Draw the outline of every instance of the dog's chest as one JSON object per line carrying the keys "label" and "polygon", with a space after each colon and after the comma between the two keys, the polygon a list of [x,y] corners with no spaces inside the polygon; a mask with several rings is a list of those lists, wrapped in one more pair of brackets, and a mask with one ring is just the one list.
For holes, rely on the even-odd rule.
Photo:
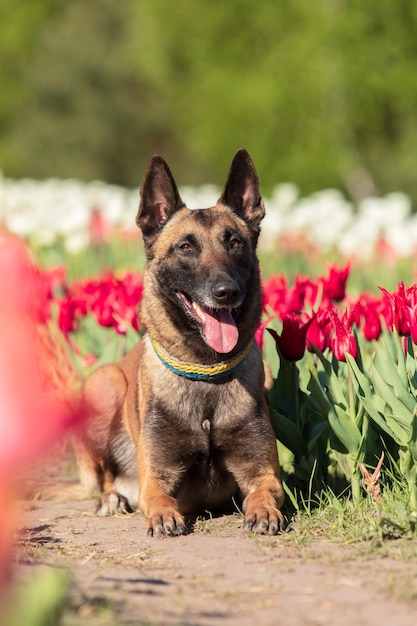
{"label": "dog's chest", "polygon": [[238,433],[243,429],[247,430],[248,425],[257,421],[263,401],[262,389],[263,381],[262,362],[257,350],[252,350],[242,365],[231,376],[216,382],[207,382],[190,380],[171,371],[161,363],[154,353],[153,349],[147,344],[145,353],[150,391],[144,414],[141,418],[146,437],[158,458],[164,465],[177,464],[188,466],[192,465],[194,460],[220,460],[235,448]]}
{"label": "dog's chest", "polygon": [[186,455],[212,455],[229,447],[234,434],[256,409],[256,404],[237,379],[219,384],[185,381],[177,377],[171,380],[169,386],[162,386],[156,389],[152,399],[147,419],[147,427],[159,438],[169,438],[170,448]]}

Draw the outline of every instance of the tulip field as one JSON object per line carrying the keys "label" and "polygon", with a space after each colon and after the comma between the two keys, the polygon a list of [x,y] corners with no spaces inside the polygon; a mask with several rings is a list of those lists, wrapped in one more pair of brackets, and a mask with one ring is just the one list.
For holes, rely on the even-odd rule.
{"label": "tulip field", "polygon": [[[417,377],[415,353],[417,342],[417,293],[413,265],[417,244],[414,240],[414,219],[402,196],[381,201],[382,207],[366,205],[353,217],[352,207],[333,194],[333,215],[338,215],[337,232],[329,235],[330,196],[308,200],[328,228],[326,242],[306,213],[308,203],[285,197],[282,189],[279,202],[287,205],[280,218],[275,205],[265,226],[259,252],[263,278],[263,318],[256,337],[273,374],[274,384],[269,396],[271,419],[276,435],[289,507],[313,506],[325,491],[346,497],[353,502],[370,500],[383,509],[385,494],[400,493],[401,515],[396,527],[414,533],[417,508]],[[66,199],[57,181],[51,198],[40,183],[24,183],[31,193],[25,197],[21,188],[6,180],[0,216],[0,279],[3,294],[0,312],[2,350],[0,356],[2,407],[0,423],[0,496],[2,509],[6,511],[13,477],[25,469],[80,420],[73,403],[84,377],[98,365],[121,358],[143,333],[140,317],[143,257],[139,232],[130,226],[136,216],[132,196],[114,189],[107,196],[103,187],[95,187],[95,197],[73,183]],[[6,575],[12,518],[0,527],[0,573]],[[207,205],[206,190],[190,192],[190,205]],[[401,216],[380,219],[388,203],[395,204]],[[360,222],[367,232],[358,235],[358,249],[346,248],[360,230]],[[287,227],[272,226],[274,211],[278,223],[286,215]],[[56,214],[42,206],[52,200],[57,203]],[[380,223],[363,223],[367,209],[369,220],[379,215]],[[306,220],[317,235],[308,234]],[[388,237],[390,224],[397,235]],[[78,208],[78,216],[65,214]],[[337,246],[336,233],[345,249]],[[294,212],[290,227],[290,203]],[[30,232],[23,216],[34,228]],[[400,245],[400,231],[405,241]],[[25,394],[20,393],[25,380]]]}
{"label": "tulip field", "polygon": [[[264,317],[256,337],[273,369],[275,384],[270,397],[271,418],[276,432],[283,467],[289,484],[296,478],[299,485],[313,485],[316,492],[328,485],[337,490],[349,484],[353,499],[362,497],[360,466],[373,469],[383,453],[391,475],[404,482],[412,511],[417,509],[417,431],[415,420],[417,385],[414,346],[417,341],[417,285],[406,288],[401,281],[394,292],[381,287],[378,293],[349,297],[347,287],[350,269],[349,263],[345,267],[328,266],[326,274],[313,280],[306,276],[297,276],[291,285],[281,273],[264,280]],[[139,311],[142,289],[141,273],[106,271],[97,276],[67,282],[64,271],[36,269],[39,318],[46,324],[53,324],[58,327],[71,362],[82,375],[99,364],[119,359],[138,339],[142,331]]]}

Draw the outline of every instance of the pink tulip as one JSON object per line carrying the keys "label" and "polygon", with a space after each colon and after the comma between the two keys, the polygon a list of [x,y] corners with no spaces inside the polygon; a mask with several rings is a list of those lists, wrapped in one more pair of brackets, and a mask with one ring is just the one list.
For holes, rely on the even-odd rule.
{"label": "pink tulip", "polygon": [[2,513],[0,517],[0,584],[7,576],[11,536],[13,503],[10,499],[13,493],[13,485],[17,476],[46,451],[77,422],[80,416],[73,410],[71,380],[72,372],[59,346],[45,322],[45,304],[48,300],[49,294],[43,275],[36,267],[23,243],[15,237],[5,232],[0,232],[0,282],[3,294],[0,305],[0,505]]}

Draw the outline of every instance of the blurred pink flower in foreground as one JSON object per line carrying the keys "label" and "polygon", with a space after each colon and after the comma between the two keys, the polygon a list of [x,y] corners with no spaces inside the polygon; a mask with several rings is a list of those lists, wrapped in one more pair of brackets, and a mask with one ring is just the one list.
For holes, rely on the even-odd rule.
{"label": "blurred pink flower in foreground", "polygon": [[31,259],[26,248],[20,240],[4,231],[0,231],[0,283],[2,290],[0,301],[0,507],[2,513],[0,519],[0,586],[7,578],[13,526],[13,493],[16,477],[32,463],[75,424],[79,417],[73,409],[71,380],[72,374],[59,343],[52,335],[44,316],[45,293],[40,287],[42,283],[42,275]]}

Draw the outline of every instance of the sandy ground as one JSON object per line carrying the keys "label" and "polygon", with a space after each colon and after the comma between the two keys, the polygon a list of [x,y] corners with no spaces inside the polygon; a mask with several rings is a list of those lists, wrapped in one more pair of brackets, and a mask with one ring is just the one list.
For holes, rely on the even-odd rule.
{"label": "sandy ground", "polygon": [[110,518],[95,517],[93,500],[73,501],[40,501],[23,512],[20,523],[17,576],[24,578],[37,573],[39,567],[64,567],[70,571],[70,609],[61,623],[98,625],[123,624],[158,626],[269,626],[280,624],[287,626],[315,625],[362,626],[415,626],[417,622],[417,544],[414,558],[403,560],[374,554],[368,550],[358,550],[357,545],[347,546],[325,540],[299,545],[291,537],[291,533],[272,538],[255,536],[243,530],[241,516],[235,515],[197,521],[188,536],[169,538],[146,537],[144,518],[139,514]]}

